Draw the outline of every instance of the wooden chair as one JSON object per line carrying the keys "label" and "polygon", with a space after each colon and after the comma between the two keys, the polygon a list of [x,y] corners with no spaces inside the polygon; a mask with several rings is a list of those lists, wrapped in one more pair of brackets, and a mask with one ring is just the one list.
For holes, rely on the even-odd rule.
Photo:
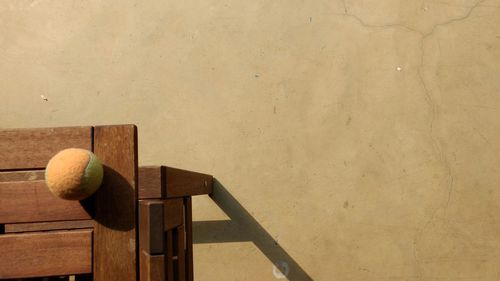
{"label": "wooden chair", "polygon": [[[212,176],[162,166],[137,168],[137,128],[132,125],[109,126],[0,130],[0,280],[95,280],[100,281],[155,280],[193,280],[191,196],[212,193]],[[75,147],[91,150],[100,158],[104,165],[104,177],[102,187],[91,198],[81,201],[66,201],[53,196],[44,184],[44,169],[49,159],[61,149]]]}

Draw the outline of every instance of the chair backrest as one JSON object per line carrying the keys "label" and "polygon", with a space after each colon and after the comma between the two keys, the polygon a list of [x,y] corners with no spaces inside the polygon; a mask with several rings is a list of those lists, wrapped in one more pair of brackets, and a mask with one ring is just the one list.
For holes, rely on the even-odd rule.
{"label": "chair backrest", "polygon": [[[118,280],[122,281],[137,280],[136,206],[137,202],[137,129],[133,124],[113,126],[79,127],[28,129],[12,129],[0,130],[0,250],[2,262],[0,262],[0,279],[69,275],[92,273],[93,280],[102,281]],[[71,147],[84,148],[92,151],[102,160],[104,167],[104,177],[102,186],[89,200],[79,201],[66,201],[55,197],[48,191],[43,180],[44,169],[49,159],[60,150]]]}

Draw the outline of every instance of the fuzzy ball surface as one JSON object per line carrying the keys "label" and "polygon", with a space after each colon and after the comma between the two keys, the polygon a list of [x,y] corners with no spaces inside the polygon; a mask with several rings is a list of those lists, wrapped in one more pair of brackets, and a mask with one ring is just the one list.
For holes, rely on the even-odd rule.
{"label": "fuzzy ball surface", "polygon": [[103,177],[103,168],[99,159],[90,151],[84,149],[74,148],[69,148],[61,151],[51,158],[46,167],[45,176],[46,183],[51,192],[62,199],[71,200],[81,200],[86,198],[93,194],[101,185]]}

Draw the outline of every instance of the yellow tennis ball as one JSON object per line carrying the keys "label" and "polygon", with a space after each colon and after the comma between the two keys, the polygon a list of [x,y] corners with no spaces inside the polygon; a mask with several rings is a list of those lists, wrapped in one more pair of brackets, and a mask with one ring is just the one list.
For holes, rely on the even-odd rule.
{"label": "yellow tennis ball", "polygon": [[46,183],[51,192],[62,199],[73,200],[81,200],[86,198],[93,194],[101,185],[103,176],[103,168],[99,159],[90,151],[84,149],[74,148],[70,148],[61,151],[51,158],[46,167],[45,176]]}

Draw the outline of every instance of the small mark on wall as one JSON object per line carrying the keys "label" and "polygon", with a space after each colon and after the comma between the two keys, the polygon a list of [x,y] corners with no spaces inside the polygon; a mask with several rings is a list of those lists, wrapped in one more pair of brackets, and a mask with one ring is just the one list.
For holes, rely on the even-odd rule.
{"label": "small mark on wall", "polygon": [[346,126],[350,125],[351,121],[352,121],[352,117],[349,115],[345,123]]}
{"label": "small mark on wall", "polygon": [[371,271],[365,268],[359,268],[360,271],[364,271],[369,272]]}
{"label": "small mark on wall", "polygon": [[347,209],[349,206],[349,202],[347,201],[345,201],[343,205],[343,208]]}

